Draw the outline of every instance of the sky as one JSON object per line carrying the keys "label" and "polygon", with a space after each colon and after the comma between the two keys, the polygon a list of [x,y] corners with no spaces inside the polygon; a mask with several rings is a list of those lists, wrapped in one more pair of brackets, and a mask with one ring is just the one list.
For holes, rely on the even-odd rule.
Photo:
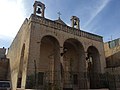
{"label": "sky", "polygon": [[[80,21],[80,26],[81,30],[96,34],[102,36],[103,36],[104,43],[105,42],[110,41],[112,36],[112,39],[120,38],[120,8],[120,0],[37,0],[44,3],[46,8],[45,9],[45,18],[52,19],[50,20],[54,20],[58,19],[58,14],[56,13],[60,12],[62,15],[61,14],[61,19],[68,25],[69,25],[72,23],[70,22],[71,16],[75,16],[79,17]],[[0,48],[2,47],[9,48],[9,47],[17,33],[25,18],[29,18],[30,16],[33,12],[33,5],[35,0],[1,0],[0,3]]]}

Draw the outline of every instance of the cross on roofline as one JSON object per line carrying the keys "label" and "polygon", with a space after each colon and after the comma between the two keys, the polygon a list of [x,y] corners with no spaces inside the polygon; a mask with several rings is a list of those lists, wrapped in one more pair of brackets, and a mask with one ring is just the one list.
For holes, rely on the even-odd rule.
{"label": "cross on roofline", "polygon": [[59,15],[59,19],[61,14],[62,15],[59,11],[57,14]]}

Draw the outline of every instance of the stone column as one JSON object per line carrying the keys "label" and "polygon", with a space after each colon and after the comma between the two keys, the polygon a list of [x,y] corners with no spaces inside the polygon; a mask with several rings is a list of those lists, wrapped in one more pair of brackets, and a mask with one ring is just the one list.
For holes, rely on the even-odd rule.
{"label": "stone column", "polygon": [[28,60],[28,54],[25,49],[24,61],[23,59],[23,64],[22,77],[21,88],[24,89],[25,89],[26,83],[27,70]]}
{"label": "stone column", "polygon": [[60,51],[60,86],[61,90],[63,90],[63,85],[64,81],[63,83],[63,76],[64,78],[63,73],[64,63],[63,58],[63,54],[62,56],[63,50],[63,46],[61,46]]}

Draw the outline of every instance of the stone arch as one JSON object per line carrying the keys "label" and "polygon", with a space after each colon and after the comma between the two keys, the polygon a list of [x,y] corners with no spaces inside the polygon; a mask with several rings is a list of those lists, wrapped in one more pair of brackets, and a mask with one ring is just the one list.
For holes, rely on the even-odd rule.
{"label": "stone arch", "polygon": [[44,37],[49,36],[50,36],[56,39],[56,40],[59,44],[60,46],[60,39],[57,35],[56,37],[56,34],[50,33],[46,33],[48,34],[42,34],[40,38],[41,38],[41,41]]}
{"label": "stone arch", "polygon": [[[70,85],[71,82],[72,84],[77,86],[78,87],[74,89],[83,88],[85,88],[85,85],[83,85],[84,83],[84,74],[86,70],[85,57],[85,53],[84,48],[81,42],[75,39],[71,38],[67,39],[64,43],[63,48],[63,50],[64,48],[63,53],[65,49],[67,50],[63,56],[64,66],[63,64],[64,74],[65,79],[64,77],[64,79],[65,83]],[[64,84],[65,85],[64,87],[68,86]]]}
{"label": "stone arch", "polygon": [[[40,51],[40,56],[39,65],[38,69],[39,67],[39,71],[42,75],[43,73],[43,75],[42,79],[45,75],[45,80],[46,78],[45,82],[48,84],[52,84],[52,85],[56,83],[57,83],[57,82],[59,78],[60,58],[60,46],[58,41],[54,36],[48,35],[46,35],[41,38]],[[42,84],[42,83],[43,82],[39,83]]]}
{"label": "stone arch", "polygon": [[19,69],[18,74],[17,84],[17,88],[21,88],[22,80],[22,74],[23,68],[24,58],[25,48],[25,44],[23,44],[20,57]]}
{"label": "stone arch", "polygon": [[88,65],[87,69],[89,78],[90,86],[91,89],[98,88],[99,88],[97,84],[98,84],[98,77],[100,73],[101,69],[100,62],[100,55],[98,49],[94,46],[89,46],[87,50],[87,55],[86,60],[88,64]]}
{"label": "stone arch", "polygon": [[100,55],[98,49],[94,46],[89,46],[87,50],[87,54],[89,55],[89,59],[91,57],[93,63],[95,68],[93,68],[94,70],[94,72],[100,72]]}

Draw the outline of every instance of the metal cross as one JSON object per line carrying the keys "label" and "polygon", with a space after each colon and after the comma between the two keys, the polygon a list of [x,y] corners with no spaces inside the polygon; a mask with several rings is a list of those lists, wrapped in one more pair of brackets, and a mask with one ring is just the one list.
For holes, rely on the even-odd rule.
{"label": "metal cross", "polygon": [[60,12],[59,12],[58,11],[59,19],[61,14]]}

